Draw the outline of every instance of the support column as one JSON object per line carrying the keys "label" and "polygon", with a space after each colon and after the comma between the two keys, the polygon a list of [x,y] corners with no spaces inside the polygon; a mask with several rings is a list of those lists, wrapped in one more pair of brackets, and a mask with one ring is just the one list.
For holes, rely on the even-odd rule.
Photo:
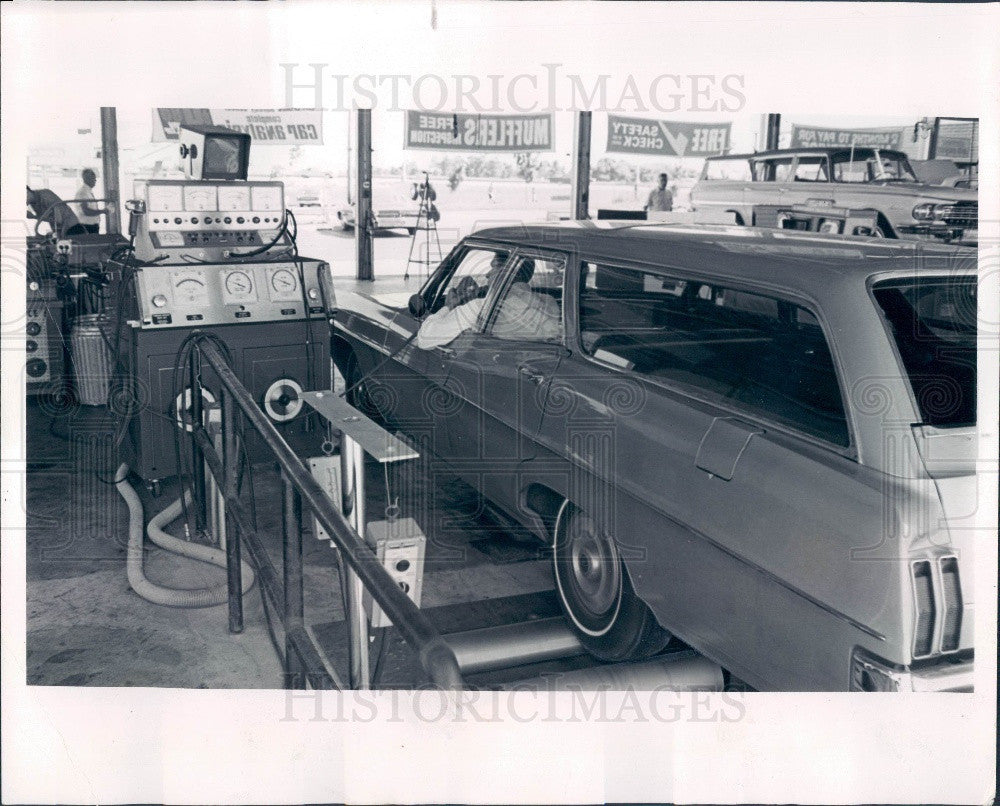
{"label": "support column", "polygon": [[592,111],[578,111],[575,122],[574,153],[574,163],[572,177],[572,204],[571,217],[575,220],[585,220],[589,218],[589,195]]}
{"label": "support column", "polygon": [[779,148],[779,142],[781,123],[781,115],[776,113],[771,113],[766,116],[766,120],[764,126],[764,139],[763,150],[773,150]]}
{"label": "support column", "polygon": [[373,265],[372,189],[371,130],[371,109],[357,109],[357,147],[356,154],[357,164],[355,237],[356,247],[356,280],[374,280]]}
{"label": "support column", "polygon": [[941,121],[941,117],[935,117],[931,130],[927,150],[927,159],[930,160],[936,159],[939,138]]}
{"label": "support column", "polygon": [[111,234],[121,234],[121,204],[116,107],[101,107],[100,112],[102,142],[101,147],[103,183],[104,187],[103,198],[112,200],[115,208],[107,214],[107,231]]}

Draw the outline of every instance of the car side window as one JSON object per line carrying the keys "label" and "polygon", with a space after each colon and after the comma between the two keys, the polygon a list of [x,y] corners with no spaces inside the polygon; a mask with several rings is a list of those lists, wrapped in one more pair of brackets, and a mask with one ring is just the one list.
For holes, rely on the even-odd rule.
{"label": "car side window", "polygon": [[538,341],[561,341],[563,332],[562,299],[566,261],[564,256],[551,256],[547,257],[519,255],[512,266],[487,326],[487,332],[496,338]]}
{"label": "car side window", "polygon": [[460,257],[457,265],[447,280],[439,287],[429,312],[433,313],[443,307],[450,291],[454,296],[461,289],[463,298],[485,298],[491,283],[498,273],[494,268],[494,261],[506,263],[509,256],[504,250],[475,247],[469,249]]}
{"label": "car side window", "polygon": [[760,182],[785,182],[791,180],[792,174],[793,157],[758,160],[753,163],[753,180]]}
{"label": "car side window", "polygon": [[723,159],[707,160],[703,172],[702,179],[709,181],[750,181],[751,177],[750,164],[744,157],[740,159]]}
{"label": "car side window", "polygon": [[647,377],[664,385],[762,417],[839,446],[849,445],[847,420],[832,355],[816,316],[800,305],[768,295],[736,289],[714,283],[688,280],[607,265],[584,263],[581,267],[580,300],[580,341],[585,353],[604,364]]}
{"label": "car side window", "polygon": [[808,182],[827,181],[828,177],[825,157],[800,157],[795,168],[794,181],[799,182]]}

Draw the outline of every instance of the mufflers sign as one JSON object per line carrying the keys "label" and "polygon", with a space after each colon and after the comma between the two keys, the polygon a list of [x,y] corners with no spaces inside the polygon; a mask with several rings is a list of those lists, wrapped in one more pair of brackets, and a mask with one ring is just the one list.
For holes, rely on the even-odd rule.
{"label": "mufflers sign", "polygon": [[177,140],[180,124],[221,126],[251,135],[254,145],[264,144],[283,145],[322,145],[322,112],[318,110],[300,109],[225,109],[190,108],[158,108],[154,110],[153,129],[153,142]]}
{"label": "mufflers sign", "polygon": [[406,123],[404,147],[410,149],[510,152],[549,151],[553,150],[553,123],[551,114],[525,115],[503,114],[455,114],[424,112],[409,110],[406,115]]}
{"label": "mufflers sign", "polygon": [[731,123],[717,124],[688,123],[609,115],[608,124],[607,152],[658,156],[703,157],[725,153],[729,147]]}

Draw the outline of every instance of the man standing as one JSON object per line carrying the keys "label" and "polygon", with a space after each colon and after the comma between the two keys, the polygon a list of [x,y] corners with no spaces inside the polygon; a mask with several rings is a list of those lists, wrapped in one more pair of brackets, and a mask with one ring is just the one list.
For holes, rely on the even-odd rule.
{"label": "man standing", "polygon": [[80,224],[87,233],[98,234],[100,226],[100,217],[103,210],[91,203],[95,200],[93,189],[96,184],[96,175],[94,171],[88,168],[83,170],[81,174],[82,182],[75,195],[75,201],[79,202],[77,216]]}
{"label": "man standing", "polygon": [[648,212],[668,212],[672,210],[673,198],[671,191],[667,187],[668,175],[665,173],[659,173],[658,187],[653,189],[650,193],[646,204],[643,209]]}

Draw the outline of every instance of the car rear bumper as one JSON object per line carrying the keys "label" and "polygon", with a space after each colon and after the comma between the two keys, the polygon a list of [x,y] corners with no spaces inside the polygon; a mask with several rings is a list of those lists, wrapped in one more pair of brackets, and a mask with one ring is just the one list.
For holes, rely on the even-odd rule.
{"label": "car rear bumper", "polygon": [[928,664],[922,664],[918,667],[896,667],[865,652],[857,651],[852,658],[851,691],[940,692],[973,693],[974,677],[974,661],[971,653],[964,656],[947,656]]}

